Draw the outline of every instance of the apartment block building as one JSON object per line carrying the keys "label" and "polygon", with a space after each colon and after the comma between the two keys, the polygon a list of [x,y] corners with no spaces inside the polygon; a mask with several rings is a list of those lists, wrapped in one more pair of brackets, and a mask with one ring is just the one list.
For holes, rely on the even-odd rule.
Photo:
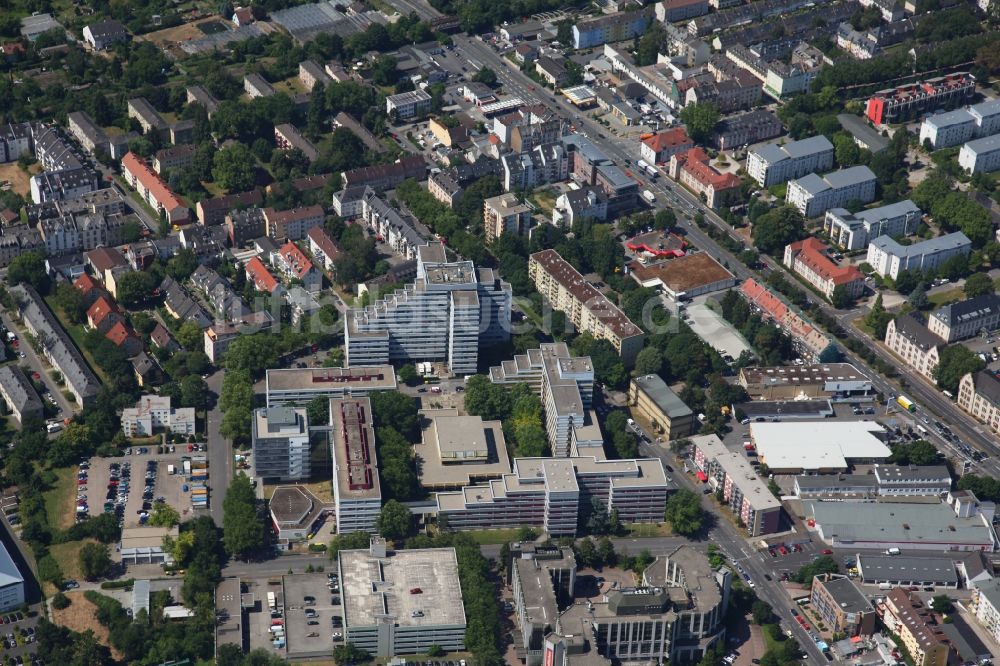
{"label": "apartment block building", "polygon": [[282,123],[274,127],[275,142],[279,149],[287,151],[298,149],[302,153],[309,162],[314,162],[319,156],[319,152],[315,145],[303,136],[295,126],[287,123]]}
{"label": "apartment block building", "polygon": [[123,159],[121,163],[123,176],[128,184],[155,210],[172,224],[184,224],[190,221],[190,211],[180,199],[145,161],[130,151]]}
{"label": "apartment block building", "polygon": [[757,109],[748,112],[722,119],[716,126],[710,140],[711,146],[718,150],[731,150],[775,138],[781,135],[785,131],[780,121],[770,110],[762,109]]}
{"label": "apartment block building", "polygon": [[669,162],[668,175],[701,196],[708,206],[715,208],[723,204],[727,194],[734,193],[741,187],[741,179],[733,173],[722,173],[712,166],[708,155],[701,147],[695,147],[684,152],[672,155]]}
{"label": "apartment block building", "polygon": [[960,230],[946,235],[908,245],[902,245],[888,235],[877,237],[869,243],[866,260],[880,276],[896,279],[901,271],[914,271],[927,272],[935,269],[956,255],[968,256],[972,251],[972,243]]}
{"label": "apartment block building", "polygon": [[694,413],[669,387],[659,375],[647,375],[633,378],[630,383],[628,397],[633,414],[649,422],[654,430],[662,435],[664,440],[673,440],[689,436],[694,430]]}
{"label": "apartment block building", "polygon": [[867,597],[854,583],[849,577],[837,574],[823,574],[814,578],[812,582],[810,601],[812,607],[829,627],[833,633],[842,633],[850,637],[872,635],[876,629],[877,612]]}
{"label": "apartment block building", "polygon": [[208,114],[209,118],[217,111],[219,104],[218,100],[209,93],[207,89],[200,85],[191,85],[186,88],[186,104],[198,104],[205,108]]}
{"label": "apartment block building", "polygon": [[927,141],[935,150],[959,145],[975,138],[986,137],[1000,132],[1000,100],[991,100],[964,108],[927,117],[921,125],[919,139],[922,145]]}
{"label": "apartment block building", "polygon": [[525,235],[530,227],[532,216],[532,208],[519,200],[517,196],[509,192],[483,201],[483,220],[484,232],[487,244],[490,244],[504,234]]}
{"label": "apartment block building", "polygon": [[916,666],[947,666],[950,649],[945,636],[929,608],[925,607],[922,601],[903,588],[895,587],[887,592],[884,598],[877,606],[883,622],[887,628],[899,637]]}
{"label": "apartment block building", "polygon": [[163,139],[169,138],[169,124],[157,110],[143,97],[128,99],[128,117],[138,121],[144,134],[156,133]]}
{"label": "apartment block building", "polygon": [[181,435],[193,435],[196,431],[196,418],[194,408],[172,408],[170,396],[145,395],[140,398],[135,407],[123,409],[121,419],[123,433],[128,437],[146,437],[151,436],[156,432],[168,429],[173,433]]}
{"label": "apartment block building", "polygon": [[9,365],[0,366],[0,394],[7,409],[6,413],[14,417],[20,427],[24,421],[31,418],[41,418],[43,414],[43,404],[31,382],[20,367],[14,363]]}
{"label": "apartment block building", "polygon": [[366,397],[358,397],[330,398],[331,445],[333,450],[333,468],[332,472],[335,507],[338,535],[359,531],[373,533],[375,529],[375,523],[381,508],[381,494],[370,400]]}
{"label": "apartment block building", "polygon": [[776,532],[780,526],[781,504],[741,453],[729,451],[716,434],[690,438],[694,447],[692,459],[698,469],[696,476],[713,490],[722,490],[724,500],[751,536],[760,536]]}
{"label": "apartment block building", "polygon": [[562,137],[561,141],[569,154],[569,174],[582,186],[598,186],[608,198],[608,217],[616,217],[633,211],[638,203],[639,189],[637,181],[630,177],[596,146],[585,137],[579,134],[573,134]]}
{"label": "apartment block building", "polygon": [[[203,226],[213,226],[225,223],[228,215],[236,211],[240,211],[258,206],[264,201],[261,191],[256,189],[251,191],[207,199],[197,202],[195,209],[197,218]],[[265,235],[263,228],[254,238]],[[233,244],[234,247],[242,247],[243,242]]]}
{"label": "apartment block building", "polygon": [[958,160],[959,166],[971,174],[980,173],[990,173],[1000,170],[1000,133],[978,139],[965,143],[959,153]]}
{"label": "apartment block building", "polygon": [[909,199],[855,213],[850,212],[843,208],[833,208],[827,211],[823,223],[823,231],[830,237],[832,244],[847,250],[861,250],[866,248],[873,239],[883,236],[893,238],[910,235],[916,232],[923,214],[913,201]]}
{"label": "apartment block building", "polygon": [[986,294],[940,307],[929,315],[928,327],[931,332],[949,343],[970,338],[1000,328],[1000,295]]}
{"label": "apartment block building", "polygon": [[262,76],[256,73],[251,73],[244,76],[244,91],[251,99],[275,95],[277,92],[273,86]]}
{"label": "apartment block building", "polygon": [[633,12],[622,12],[579,20],[572,27],[572,43],[574,49],[583,49],[602,45],[606,43],[618,42],[632,39],[645,31],[653,20],[654,15],[651,8]]}
{"label": "apartment block building", "polygon": [[960,380],[957,401],[958,406],[978,420],[992,428],[994,432],[1000,433],[1000,379],[992,372],[988,370],[983,370],[975,374],[968,373]]}
{"label": "apartment block building", "polygon": [[429,361],[445,361],[454,374],[472,374],[476,372],[480,347],[509,339],[510,325],[511,288],[490,269],[477,269],[471,261],[448,261],[443,244],[422,245],[418,252],[417,278],[414,282],[366,307],[351,309],[345,315],[346,360],[349,366],[386,364],[390,362]]}
{"label": "apartment block building", "polygon": [[591,505],[591,498],[596,498],[609,513],[616,509],[622,522],[662,522],[668,492],[673,486],[667,481],[660,459],[608,460],[587,456],[566,458],[515,458],[512,472],[483,485],[469,485],[459,491],[438,493],[436,498],[438,515],[450,529],[463,530],[527,526],[539,527],[552,536],[574,536],[577,532],[581,510]]}
{"label": "apartment block building", "polygon": [[832,208],[845,206],[854,200],[866,205],[875,199],[877,181],[873,172],[867,166],[856,166],[829,173],[821,177],[814,173],[788,182],[786,202],[796,208],[807,218],[818,216]]}
{"label": "apartment block building", "polygon": [[526,666],[543,666],[546,637],[556,630],[560,612],[565,610],[572,600],[575,590],[577,563],[573,550],[567,547],[543,546],[539,544],[516,542],[510,546],[512,558],[506,563],[514,602],[516,623],[519,630],[519,646],[524,652]]}
{"label": "apartment block building", "polygon": [[865,115],[875,125],[899,123],[911,119],[924,112],[961,104],[975,94],[975,79],[967,72],[958,72],[951,74],[876,92],[867,102]]}
{"label": "apartment block building", "polygon": [[530,255],[528,267],[529,275],[537,289],[555,309],[563,311],[578,331],[591,333],[595,338],[608,340],[618,352],[627,366],[631,366],[644,343],[645,336],[642,330],[600,292],[586,281],[581,274],[560,256],[555,250],[548,249]]}
{"label": "apartment block building", "polygon": [[432,96],[423,90],[418,89],[393,95],[386,97],[386,113],[390,115],[395,113],[397,118],[404,120],[415,118],[430,112],[432,105]]}
{"label": "apartment block building", "polygon": [[451,173],[444,171],[440,171],[429,176],[427,182],[428,192],[436,199],[450,208],[452,208],[464,190]]}
{"label": "apartment block building", "polygon": [[188,144],[159,150],[154,155],[152,165],[155,172],[161,175],[166,171],[182,168],[189,166],[193,163],[197,148],[193,145]]}
{"label": "apartment block building", "polygon": [[589,357],[572,357],[565,342],[544,344],[490,369],[489,377],[493,383],[504,385],[526,384],[541,399],[545,413],[545,423],[551,449],[556,457],[589,454],[594,451],[603,451],[603,440],[592,405],[594,370]]}
{"label": "apartment block building", "polygon": [[308,478],[311,472],[308,417],[305,408],[279,407],[255,409],[252,424],[252,441],[254,476],[269,480],[292,481]]}
{"label": "apartment block building", "polygon": [[994,641],[1000,641],[1000,579],[991,577],[987,580],[976,583],[972,590],[971,608],[980,624]]}
{"label": "apartment block building", "polygon": [[836,344],[820,328],[796,311],[778,295],[765,286],[749,277],[740,286],[740,295],[767,321],[772,321],[781,326],[792,338],[794,346],[805,356],[814,362],[818,362],[824,351]]}
{"label": "apartment block building", "polygon": [[747,173],[763,187],[785,182],[812,173],[828,171],[834,165],[834,147],[824,135],[819,135],[782,145],[773,143],[752,150],[747,156]]}
{"label": "apartment block building", "polygon": [[[554,142],[534,145],[529,151],[505,154],[500,157],[502,184],[505,191],[520,190],[529,190],[545,184],[565,181],[569,176],[569,155],[564,145],[560,142]],[[523,128],[515,127],[512,131],[518,135]]]}
{"label": "apartment block building", "polygon": [[315,261],[321,266],[324,271],[330,272],[334,272],[336,262],[342,255],[341,250],[321,225],[310,229],[307,233],[309,251]]}
{"label": "apartment block building", "polygon": [[427,171],[427,163],[422,155],[411,155],[401,158],[394,163],[364,167],[360,167],[342,172],[342,184],[346,189],[356,185],[368,186],[377,191],[393,188],[409,178],[417,180],[423,180]]}
{"label": "apartment block building", "polygon": [[816,238],[810,237],[785,246],[783,264],[799,275],[829,299],[836,288],[842,287],[850,298],[856,298],[864,291],[864,277],[858,268],[849,264],[841,267],[826,254],[829,248]]}
{"label": "apartment block building", "polygon": [[376,194],[372,188],[366,187],[360,199],[360,216],[370,230],[406,260],[417,259],[418,249],[427,242],[416,229],[416,222],[409,216],[404,216],[387,202]]}
{"label": "apartment block building", "polygon": [[904,361],[906,365],[919,372],[930,380],[935,381],[934,372],[939,362],[939,351],[945,345],[944,341],[929,330],[919,316],[912,313],[906,313],[889,322],[886,330],[885,343],[890,350]]}
{"label": "apartment block building", "polygon": [[277,242],[302,240],[309,229],[322,225],[325,219],[325,212],[322,206],[318,205],[303,207],[280,211],[276,211],[272,208],[265,208],[263,212],[268,237]]}

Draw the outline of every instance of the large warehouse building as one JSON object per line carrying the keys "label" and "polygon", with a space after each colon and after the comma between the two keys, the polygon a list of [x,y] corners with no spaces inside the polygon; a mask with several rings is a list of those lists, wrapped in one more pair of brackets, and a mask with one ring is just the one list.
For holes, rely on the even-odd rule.
{"label": "large warehouse building", "polygon": [[890,457],[891,451],[878,435],[884,433],[883,427],[874,422],[834,422],[825,420],[817,422],[789,422],[753,423],[750,427],[750,436],[762,463],[767,464],[772,473],[793,474],[805,472],[838,472],[847,470],[853,462],[883,462]]}

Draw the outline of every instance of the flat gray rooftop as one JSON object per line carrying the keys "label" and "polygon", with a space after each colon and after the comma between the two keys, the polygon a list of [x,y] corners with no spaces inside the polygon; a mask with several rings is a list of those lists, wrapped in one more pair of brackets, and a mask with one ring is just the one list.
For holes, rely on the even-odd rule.
{"label": "flat gray rooftop", "polygon": [[807,517],[814,518],[825,539],[835,539],[841,542],[855,542],[860,548],[865,543],[910,543],[920,546],[933,544],[945,549],[953,545],[975,545],[993,543],[992,528],[982,522],[979,516],[971,518],[958,518],[948,504],[901,504],[819,502],[809,501],[802,503]]}
{"label": "flat gray rooftop", "polygon": [[844,576],[834,578],[822,583],[838,605],[847,613],[854,613],[874,610],[869,600],[854,584],[850,578]]}
{"label": "flat gray rooftop", "polygon": [[[339,562],[345,623],[348,628],[374,626],[382,617],[390,616],[397,626],[409,627],[422,626],[464,626],[466,621],[458,572],[457,557],[454,548],[438,548],[394,551],[385,558],[373,558],[368,550],[352,550],[339,552]],[[422,613],[421,617],[413,617],[414,612]]]}
{"label": "flat gray rooftop", "polygon": [[928,584],[955,585],[959,582],[954,562],[948,558],[923,558],[900,556],[876,556],[861,555],[859,561],[862,577],[865,582],[892,581],[917,581]]}

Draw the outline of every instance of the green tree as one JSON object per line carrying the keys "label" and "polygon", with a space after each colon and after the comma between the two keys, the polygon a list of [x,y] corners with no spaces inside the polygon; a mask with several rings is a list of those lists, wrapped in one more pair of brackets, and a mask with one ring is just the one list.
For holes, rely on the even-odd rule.
{"label": "green tree", "polygon": [[191,350],[203,349],[204,344],[204,335],[203,330],[195,320],[186,320],[181,325],[175,334],[175,338],[184,349]]}
{"label": "green tree", "polygon": [[680,489],[670,497],[667,503],[665,518],[671,525],[673,531],[678,534],[689,536],[696,534],[701,530],[704,518],[704,513],[701,506],[701,500],[698,494],[690,490]]}
{"label": "green tree", "polygon": [[830,573],[837,573],[839,569],[836,561],[829,556],[821,556],[811,562],[803,566],[796,572],[791,577],[794,581],[807,587],[811,587],[814,576]]}
{"label": "green tree", "polygon": [[804,220],[800,212],[796,208],[786,205],[767,212],[759,217],[753,227],[752,237],[757,248],[762,252],[770,254],[781,252],[787,244],[800,239],[804,236]]}
{"label": "green tree", "polygon": [[191,407],[199,410],[207,408],[209,390],[206,381],[197,375],[191,374],[180,379],[180,407]]}
{"label": "green tree", "polygon": [[230,193],[249,191],[255,184],[255,159],[251,151],[246,145],[236,142],[216,151],[213,161],[212,174],[215,182]]}
{"label": "green tree", "polygon": [[79,551],[78,559],[81,573],[88,580],[93,580],[101,577],[108,573],[113,565],[106,545],[95,543],[87,543]]}
{"label": "green tree", "polygon": [[709,102],[690,104],[684,107],[679,114],[680,119],[685,125],[688,134],[695,143],[703,143],[709,138],[720,118],[719,109],[713,104]]}
{"label": "green tree", "polygon": [[488,67],[483,67],[472,77],[472,81],[479,82],[491,87],[495,86],[497,82],[497,76],[494,70]]}
{"label": "green tree", "polygon": [[343,645],[338,646],[334,648],[333,653],[334,660],[338,664],[352,664],[370,661],[370,654],[364,650],[357,647],[352,642],[348,642]]}
{"label": "green tree", "polygon": [[231,483],[223,503],[223,543],[227,554],[244,557],[261,548],[265,542],[265,532],[263,523],[257,510],[255,493],[250,480],[245,474],[239,473]]}
{"label": "green tree", "polygon": [[913,290],[910,294],[907,300],[910,306],[917,310],[920,310],[929,307],[930,303],[925,284],[921,281]]}
{"label": "green tree", "polygon": [[652,347],[646,347],[639,352],[636,358],[634,372],[637,376],[641,376],[651,374],[658,374],[663,366],[663,356],[659,349]]}
{"label": "green tree", "polygon": [[198,260],[193,250],[186,248],[182,248],[172,257],[168,261],[166,267],[166,271],[168,275],[178,281],[183,281],[190,277],[198,267]]}
{"label": "green tree", "polygon": [[635,60],[637,65],[642,66],[656,64],[660,51],[665,39],[665,34],[663,29],[658,21],[653,21],[638,41],[638,46],[636,50]]}
{"label": "green tree", "polygon": [[116,280],[117,288],[116,293],[117,299],[124,307],[133,308],[146,302],[157,285],[157,281],[152,273],[141,271],[133,271],[124,274]]}
{"label": "green tree", "polygon": [[86,310],[82,293],[71,284],[67,282],[59,285],[55,291],[54,299],[56,304],[65,314],[71,323],[76,324],[80,324],[86,322]]}
{"label": "green tree", "polygon": [[381,509],[375,523],[375,529],[385,538],[394,540],[403,539],[410,534],[412,522],[412,514],[406,506],[397,500],[389,500]]}
{"label": "green tree", "polygon": [[156,502],[153,507],[149,522],[151,525],[159,527],[171,527],[180,523],[180,516],[178,511],[173,507],[163,502]]}
{"label": "green tree", "polygon": [[993,281],[988,273],[980,272],[967,277],[964,287],[964,292],[968,298],[972,298],[983,295],[995,293],[995,286]]}
{"label": "green tree", "polygon": [[908,444],[897,443],[889,446],[892,453],[890,460],[898,465],[916,465],[923,466],[935,464],[939,462],[940,453],[932,443],[925,440],[918,440]]}
{"label": "green tree", "polygon": [[28,284],[35,288],[40,294],[47,294],[50,287],[50,280],[45,265],[44,255],[37,251],[27,251],[13,258],[7,268],[6,284]]}
{"label": "green tree", "polygon": [[939,351],[939,362],[933,373],[938,385],[952,393],[957,394],[959,382],[963,376],[970,373],[974,374],[985,368],[986,364],[968,348],[962,345],[950,345]]}
{"label": "green tree", "polygon": [[950,597],[944,593],[940,595],[936,595],[932,598],[931,607],[936,612],[944,614],[950,613],[953,609],[953,603]]}
{"label": "green tree", "polygon": [[751,611],[754,623],[762,626],[769,623],[773,616],[773,609],[770,604],[761,600],[756,600],[752,606]]}
{"label": "green tree", "polygon": [[408,385],[414,384],[419,377],[413,364],[405,364],[397,370],[397,379],[402,383]]}
{"label": "green tree", "polygon": [[853,299],[848,292],[844,285],[837,285],[832,292],[830,300],[833,306],[838,309],[845,309],[853,305]]}
{"label": "green tree", "polygon": [[875,338],[881,340],[885,338],[886,331],[888,323],[893,319],[892,315],[886,311],[884,307],[881,293],[878,294],[870,312],[866,315],[864,320],[866,325],[872,328]]}
{"label": "green tree", "polygon": [[329,425],[329,401],[326,397],[318,396],[310,401],[307,405],[307,416],[310,426],[316,426]]}

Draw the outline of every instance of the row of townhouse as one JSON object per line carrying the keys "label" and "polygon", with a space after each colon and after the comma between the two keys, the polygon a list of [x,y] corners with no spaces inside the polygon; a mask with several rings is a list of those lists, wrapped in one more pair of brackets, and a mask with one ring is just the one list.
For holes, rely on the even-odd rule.
{"label": "row of townhouse", "polygon": [[146,203],[161,215],[169,222],[176,225],[185,224],[190,221],[190,211],[183,202],[148,164],[145,160],[130,151],[123,158],[121,164],[123,176],[128,184],[141,196]]}

